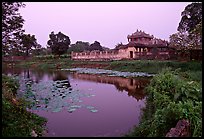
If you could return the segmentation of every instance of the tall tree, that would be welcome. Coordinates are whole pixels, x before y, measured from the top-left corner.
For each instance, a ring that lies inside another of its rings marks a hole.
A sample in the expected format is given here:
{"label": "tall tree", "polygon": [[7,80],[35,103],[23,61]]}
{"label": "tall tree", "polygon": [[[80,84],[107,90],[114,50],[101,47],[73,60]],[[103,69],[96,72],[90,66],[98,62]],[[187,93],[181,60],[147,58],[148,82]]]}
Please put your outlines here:
{"label": "tall tree", "polygon": [[90,46],[89,42],[77,41],[75,44],[71,44],[69,49],[68,50],[69,53],[71,53],[71,51],[75,52],[79,52],[88,51]]}
{"label": "tall tree", "polygon": [[41,48],[43,47],[39,44],[38,44],[34,47],[35,48],[31,50],[31,52],[33,56],[38,55],[40,55],[45,54],[44,50],[45,52],[45,48]]}
{"label": "tall tree", "polygon": [[175,33],[171,35],[170,36],[170,41],[169,45],[172,47],[174,47],[178,49],[182,49],[183,50],[188,49],[189,43],[189,38],[187,33],[183,32],[179,32]]}
{"label": "tall tree", "polygon": [[29,54],[32,49],[36,49],[36,48],[38,45],[37,41],[35,37],[35,35],[25,34],[24,33],[21,37],[22,43],[21,41],[22,46],[23,47],[21,47],[25,54],[25,56],[29,56]]}
{"label": "tall tree", "polygon": [[189,34],[190,46],[191,47],[197,48],[202,47],[202,22],[198,23],[200,24],[197,24],[195,28],[191,31],[190,32]]}
{"label": "tall tree", "polygon": [[71,42],[70,41],[69,37],[60,32],[57,33],[59,34],[54,34],[54,31],[52,31],[50,35],[49,34],[50,40],[48,40],[47,44],[49,45],[51,49],[53,54],[61,56],[59,55],[61,55],[67,52],[68,49]]}
{"label": "tall tree", "polygon": [[98,41],[96,41],[92,44],[91,44],[89,49],[90,51],[95,50],[103,51],[103,48]]}
{"label": "tall tree", "polygon": [[177,30],[183,32],[187,31],[188,33],[193,30],[196,26],[198,24],[202,21],[202,3],[200,2],[196,3],[192,3],[186,6],[184,10],[181,14],[182,17],[178,27]]}
{"label": "tall tree", "polygon": [[116,44],[114,49],[118,49],[122,46],[123,46],[122,42]]}
{"label": "tall tree", "polygon": [[202,45],[202,3],[191,3],[185,7],[185,10],[181,13],[182,17],[180,22],[178,28],[177,27],[178,32],[171,35],[170,38],[170,45],[180,49],[184,50],[201,47]]}
{"label": "tall tree", "polygon": [[20,7],[25,7],[25,4],[24,4],[20,2],[2,2],[2,50],[3,54],[5,54],[9,53],[10,50],[14,48],[14,46],[18,46],[19,44],[20,38],[19,40],[20,35],[25,31],[21,28],[23,27],[24,20],[18,11]]}

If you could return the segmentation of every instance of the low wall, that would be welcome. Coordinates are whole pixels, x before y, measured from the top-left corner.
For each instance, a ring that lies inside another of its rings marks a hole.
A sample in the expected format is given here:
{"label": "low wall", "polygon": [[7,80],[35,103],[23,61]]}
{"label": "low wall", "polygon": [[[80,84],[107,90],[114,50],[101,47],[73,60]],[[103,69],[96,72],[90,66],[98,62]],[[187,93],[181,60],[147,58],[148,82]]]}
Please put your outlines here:
{"label": "low wall", "polygon": [[86,52],[76,53],[72,52],[71,57],[74,60],[119,60],[123,58],[126,58],[117,51],[92,51],[90,52]]}
{"label": "low wall", "polygon": [[136,59],[140,60],[145,59],[154,59],[163,60],[167,60],[171,59],[175,57],[175,53],[174,52],[166,51],[159,51],[155,53],[151,52],[136,52],[132,53],[134,54],[133,58],[130,58],[130,52],[127,48],[127,50],[120,51],[116,50],[112,51],[98,51],[84,52],[78,53],[72,52],[71,57],[72,60],[84,60],[97,61],[114,60],[131,59]]}

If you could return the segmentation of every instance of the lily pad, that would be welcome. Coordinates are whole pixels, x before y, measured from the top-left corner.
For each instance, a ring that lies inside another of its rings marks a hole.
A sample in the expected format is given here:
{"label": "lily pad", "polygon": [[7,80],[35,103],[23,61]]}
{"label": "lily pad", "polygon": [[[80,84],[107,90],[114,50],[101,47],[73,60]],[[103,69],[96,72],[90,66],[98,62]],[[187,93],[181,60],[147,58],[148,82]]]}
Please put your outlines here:
{"label": "lily pad", "polygon": [[81,106],[79,105],[73,105],[69,107],[73,108],[81,108]]}
{"label": "lily pad", "polygon": [[72,108],[67,110],[69,111],[68,112],[72,113],[74,111],[78,109]]}
{"label": "lily pad", "polygon": [[51,111],[53,112],[59,112],[63,109],[61,108],[57,108],[53,110]]}
{"label": "lily pad", "polygon": [[96,107],[90,106],[85,107],[88,109],[94,109]]}
{"label": "lily pad", "polygon": [[89,110],[94,113],[98,112],[98,110],[94,109]]}

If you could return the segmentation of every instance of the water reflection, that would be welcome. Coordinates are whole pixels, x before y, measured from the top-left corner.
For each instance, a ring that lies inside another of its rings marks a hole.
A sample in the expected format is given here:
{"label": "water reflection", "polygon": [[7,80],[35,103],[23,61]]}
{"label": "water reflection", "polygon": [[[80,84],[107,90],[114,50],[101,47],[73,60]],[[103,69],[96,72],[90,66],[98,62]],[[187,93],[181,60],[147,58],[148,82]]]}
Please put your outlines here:
{"label": "water reflection", "polygon": [[[85,74],[77,73],[73,73],[70,75],[74,78],[78,79],[91,81],[101,83],[109,84],[113,84],[116,88],[117,90],[121,92],[125,91],[128,92],[128,96],[131,96],[137,99],[138,100],[144,99],[145,95],[144,93],[144,89],[149,83],[150,80],[145,78],[127,78],[112,76],[103,75]],[[68,73],[65,71],[60,71],[46,70],[48,71],[29,69],[24,69],[16,68],[10,67],[12,68],[3,68],[3,73],[8,74],[18,74],[23,73],[24,78],[26,78],[33,83],[39,83],[39,81],[44,80],[44,81],[47,80],[47,81],[52,80],[60,84],[56,87],[60,88],[64,87],[72,89],[68,78]]]}
{"label": "water reflection", "polygon": [[18,68],[14,68],[13,66],[9,67],[2,66],[2,73],[3,73],[7,75],[19,75],[22,71],[22,69]]}
{"label": "water reflection", "polygon": [[72,76],[77,79],[87,80],[95,82],[103,83],[108,84],[114,84],[117,89],[118,90],[122,92],[124,90],[128,92],[128,96],[131,96],[137,99],[138,100],[144,99],[145,96],[144,91],[145,85],[146,87],[149,82],[149,79],[141,78],[138,79],[128,78],[117,77],[113,76],[101,75],[87,74],[73,73]]}
{"label": "water reflection", "polygon": [[31,110],[35,113],[48,119],[48,123],[46,125],[48,128],[48,132],[46,136],[50,137],[83,136],[120,136],[125,133],[134,126],[139,124],[140,116],[142,113],[141,109],[145,107],[145,97],[142,90],[148,82],[148,79],[134,79],[118,77],[111,77],[103,75],[92,75],[72,73],[65,71],[44,71],[33,69],[8,69],[4,70],[4,73],[9,74],[19,74],[20,87],[17,94],[26,95],[34,104]]}
{"label": "water reflection", "polygon": [[67,73],[63,72],[55,72],[54,76],[53,77],[53,82],[54,80],[57,84],[57,86],[55,87],[60,88],[64,88],[62,87],[67,88],[71,87],[69,80],[67,76]]}

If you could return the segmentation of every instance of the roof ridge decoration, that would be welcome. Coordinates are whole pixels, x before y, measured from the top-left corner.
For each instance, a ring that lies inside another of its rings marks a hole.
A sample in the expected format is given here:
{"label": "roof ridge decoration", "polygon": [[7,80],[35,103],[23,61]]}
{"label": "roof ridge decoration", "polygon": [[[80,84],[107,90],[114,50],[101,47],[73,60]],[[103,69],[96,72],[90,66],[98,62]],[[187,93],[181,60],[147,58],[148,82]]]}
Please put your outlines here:
{"label": "roof ridge decoration", "polygon": [[137,29],[137,31],[133,33],[132,34],[127,36],[128,38],[133,37],[137,36],[135,37],[141,37],[154,38],[154,36],[146,33],[143,31]]}

